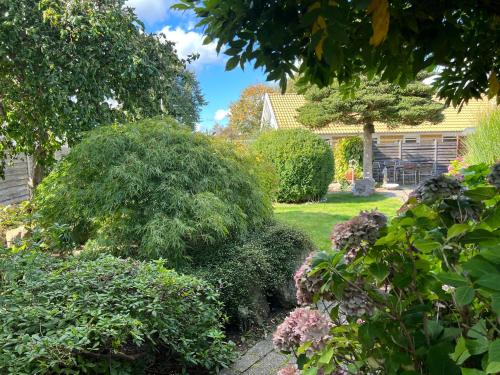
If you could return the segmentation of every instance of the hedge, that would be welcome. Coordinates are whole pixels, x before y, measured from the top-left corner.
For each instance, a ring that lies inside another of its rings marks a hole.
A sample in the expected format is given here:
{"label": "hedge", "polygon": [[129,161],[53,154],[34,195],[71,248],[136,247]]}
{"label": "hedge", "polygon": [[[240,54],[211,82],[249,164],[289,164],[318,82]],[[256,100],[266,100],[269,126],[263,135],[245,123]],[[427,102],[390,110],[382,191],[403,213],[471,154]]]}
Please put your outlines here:
{"label": "hedge", "polygon": [[319,200],[326,194],[333,175],[333,156],[329,145],[321,138],[308,130],[300,129],[292,130],[278,130],[265,132],[252,144],[255,150],[274,165],[279,178],[277,201],[294,203]]}

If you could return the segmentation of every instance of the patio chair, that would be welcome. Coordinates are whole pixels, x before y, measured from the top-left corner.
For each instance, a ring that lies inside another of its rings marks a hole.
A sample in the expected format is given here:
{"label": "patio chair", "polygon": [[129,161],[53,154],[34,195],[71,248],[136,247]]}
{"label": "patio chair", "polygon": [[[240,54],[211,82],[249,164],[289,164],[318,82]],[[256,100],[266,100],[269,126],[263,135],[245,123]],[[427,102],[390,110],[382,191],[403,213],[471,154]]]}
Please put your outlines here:
{"label": "patio chair", "polygon": [[413,184],[417,184],[417,165],[413,163],[404,163],[402,167],[402,185],[406,185],[407,182],[412,181]]}

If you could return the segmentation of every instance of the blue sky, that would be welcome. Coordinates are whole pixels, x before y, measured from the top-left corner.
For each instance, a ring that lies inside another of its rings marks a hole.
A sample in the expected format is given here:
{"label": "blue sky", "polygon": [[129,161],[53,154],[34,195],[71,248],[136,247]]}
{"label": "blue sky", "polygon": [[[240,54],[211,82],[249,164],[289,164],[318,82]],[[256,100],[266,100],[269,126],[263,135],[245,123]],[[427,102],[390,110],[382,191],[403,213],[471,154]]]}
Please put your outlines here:
{"label": "blue sky", "polygon": [[201,130],[208,130],[217,122],[226,124],[229,105],[238,98],[242,89],[249,85],[266,81],[263,73],[259,70],[255,70],[250,66],[246,66],[243,72],[239,67],[229,72],[224,69],[227,58],[224,54],[217,55],[214,42],[207,45],[202,44],[203,37],[202,30],[195,28],[197,20],[194,14],[187,12],[183,13],[169,9],[175,0],[128,0],[127,5],[134,8],[138,16],[144,23],[148,32],[163,32],[168,39],[176,43],[178,53],[180,57],[185,57],[189,54],[196,52],[200,54],[200,58],[188,67],[197,75],[203,93],[208,104],[202,109],[200,123]]}

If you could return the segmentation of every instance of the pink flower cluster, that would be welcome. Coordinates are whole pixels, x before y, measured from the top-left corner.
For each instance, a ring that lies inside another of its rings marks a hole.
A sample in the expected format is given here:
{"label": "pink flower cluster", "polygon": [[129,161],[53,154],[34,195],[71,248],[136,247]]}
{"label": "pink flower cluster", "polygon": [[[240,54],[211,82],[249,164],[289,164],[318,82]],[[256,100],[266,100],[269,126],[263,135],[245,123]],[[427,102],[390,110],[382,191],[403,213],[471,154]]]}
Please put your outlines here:
{"label": "pink flower cluster", "polygon": [[309,350],[314,351],[320,350],[331,337],[330,329],[334,326],[328,315],[321,313],[317,310],[313,310],[309,306],[296,309],[290,313],[283,323],[278,326],[273,336],[273,343],[277,349],[286,352],[292,352],[301,345],[307,342],[311,343]]}
{"label": "pink flower cluster", "polygon": [[300,375],[300,373],[296,365],[289,365],[284,368],[280,369],[277,374],[278,375]]}
{"label": "pink flower cluster", "polygon": [[371,211],[363,211],[358,215],[347,221],[335,225],[331,236],[332,244],[334,249],[345,251],[345,258],[346,262],[352,262],[357,256],[361,252],[366,250],[375,243],[378,238],[380,230],[386,225],[387,219],[385,215],[375,210]]}
{"label": "pink flower cluster", "polygon": [[315,253],[311,253],[305,260],[301,266],[296,272],[294,276],[294,280],[296,288],[296,294],[297,302],[301,305],[305,305],[313,303],[313,299],[314,295],[318,293],[322,285],[322,278],[318,275],[309,275],[312,270],[312,260]]}

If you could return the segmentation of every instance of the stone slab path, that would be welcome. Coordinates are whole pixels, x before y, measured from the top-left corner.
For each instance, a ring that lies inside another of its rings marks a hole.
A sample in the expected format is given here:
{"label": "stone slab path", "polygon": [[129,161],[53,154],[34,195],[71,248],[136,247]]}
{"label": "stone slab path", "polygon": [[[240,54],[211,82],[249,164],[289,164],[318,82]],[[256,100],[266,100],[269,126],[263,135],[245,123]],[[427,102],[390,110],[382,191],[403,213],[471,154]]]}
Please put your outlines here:
{"label": "stone slab path", "polygon": [[274,349],[271,336],[270,337],[259,342],[249,349],[228,369],[222,370],[221,375],[239,375],[243,374],[248,375],[276,375],[279,369],[284,367],[291,362],[290,357],[282,354]]}

